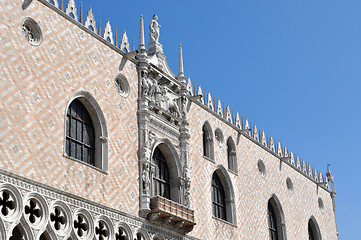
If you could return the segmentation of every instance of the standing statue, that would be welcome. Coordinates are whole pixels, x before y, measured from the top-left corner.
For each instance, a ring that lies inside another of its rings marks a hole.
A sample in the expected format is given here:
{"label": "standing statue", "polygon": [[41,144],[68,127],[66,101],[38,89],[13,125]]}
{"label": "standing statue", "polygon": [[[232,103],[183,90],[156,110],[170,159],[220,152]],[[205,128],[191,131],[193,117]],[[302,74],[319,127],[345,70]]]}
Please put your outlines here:
{"label": "standing statue", "polygon": [[142,96],[147,96],[149,91],[150,85],[147,79],[145,78],[147,77],[142,77],[141,82],[142,90],[141,94],[142,92]]}
{"label": "standing statue", "polygon": [[157,21],[158,20],[158,16],[156,15],[154,15],[150,23],[149,28],[150,38],[151,42],[155,42],[158,43],[159,41],[159,36],[160,26]]}
{"label": "standing statue", "polygon": [[141,179],[142,177],[142,183],[143,193],[145,194],[149,194],[150,185],[149,168],[149,164],[145,163],[144,165],[143,163],[143,169]]}

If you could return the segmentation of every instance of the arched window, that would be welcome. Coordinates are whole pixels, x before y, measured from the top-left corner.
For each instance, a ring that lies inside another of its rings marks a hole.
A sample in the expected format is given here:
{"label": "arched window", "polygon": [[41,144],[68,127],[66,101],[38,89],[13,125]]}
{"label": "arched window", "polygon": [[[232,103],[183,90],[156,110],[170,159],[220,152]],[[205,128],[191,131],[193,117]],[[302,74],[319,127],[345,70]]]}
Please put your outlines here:
{"label": "arched window", "polygon": [[286,233],[285,229],[284,216],[280,203],[278,199],[275,195],[273,195],[268,202],[267,209],[267,214],[270,240],[286,240]]}
{"label": "arched window", "polygon": [[154,196],[159,196],[164,197],[168,199],[170,199],[170,190],[169,171],[167,163],[167,162],[163,154],[159,148],[158,147],[154,150],[153,157],[153,162],[155,165],[155,171],[153,175],[153,186]]}
{"label": "arched window", "polygon": [[65,151],[67,155],[73,158],[83,161],[87,163],[95,166],[95,139],[94,128],[93,123],[89,114],[87,110],[81,101],[77,99],[74,99],[68,108],[67,112],[66,131],[66,142]]}
{"label": "arched window", "polygon": [[234,192],[231,180],[226,169],[222,165],[218,165],[212,176],[212,188],[211,192],[213,216],[220,219],[224,220],[232,224],[236,224],[236,218],[235,201]]}
{"label": "arched window", "polygon": [[213,137],[212,130],[208,122],[207,122],[203,125],[202,129],[203,147],[203,155],[208,158],[213,160],[214,159],[213,154],[214,156],[213,143]]}
{"label": "arched window", "polygon": [[308,239],[311,240],[321,240],[321,237],[319,228],[317,223],[314,217],[313,216],[309,219],[308,224]]}
{"label": "arched window", "polygon": [[228,169],[236,173],[237,173],[237,163],[236,148],[233,140],[230,136],[227,141],[227,155],[228,165]]}
{"label": "arched window", "polygon": [[270,239],[273,240],[278,240],[278,238],[277,221],[275,212],[270,202],[268,202],[268,219],[269,231]]}
{"label": "arched window", "polygon": [[99,105],[92,95],[86,91],[78,91],[71,96],[65,112],[65,126],[64,156],[81,161],[104,171],[108,171],[108,146],[107,142],[108,134],[105,118]]}
{"label": "arched window", "polygon": [[227,220],[226,211],[225,194],[223,186],[219,177],[216,173],[214,173],[212,179],[212,202],[213,216],[224,220]]}

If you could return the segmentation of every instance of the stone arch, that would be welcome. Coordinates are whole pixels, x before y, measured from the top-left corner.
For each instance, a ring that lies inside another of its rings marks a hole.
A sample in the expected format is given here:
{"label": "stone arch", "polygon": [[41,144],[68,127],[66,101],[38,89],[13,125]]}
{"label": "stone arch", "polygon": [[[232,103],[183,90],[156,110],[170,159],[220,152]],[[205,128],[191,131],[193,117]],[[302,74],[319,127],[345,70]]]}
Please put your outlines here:
{"label": "stone arch", "polygon": [[282,206],[276,194],[272,194],[272,195],[268,201],[267,204],[270,203],[275,212],[277,223],[277,227],[278,239],[281,240],[287,240],[286,233],[285,216],[283,211]]}
{"label": "stone arch", "polygon": [[[50,217],[49,222],[50,227],[49,232],[56,232],[57,235],[61,236],[65,236],[69,235],[72,229],[73,218],[72,213],[69,206],[66,203],[59,200],[55,200],[57,201],[52,202],[49,208]],[[55,226],[56,221],[59,221],[59,215],[62,215],[65,219],[65,223],[60,225],[58,229]],[[54,210],[58,209],[58,213]]]}
{"label": "stone arch", "polygon": [[[180,179],[182,175],[180,159],[178,153],[176,149],[169,139],[163,138],[158,140],[153,144],[152,151],[152,155],[151,153],[152,159],[154,153],[157,148],[161,151],[164,156],[167,163],[169,172],[170,192],[170,200],[180,203],[181,201],[180,186],[179,188]],[[153,188],[152,191],[153,193]]]}
{"label": "stone arch", "polygon": [[157,233],[153,236],[153,240],[164,240],[164,237],[158,233]]}
{"label": "stone arch", "polygon": [[203,156],[208,158],[212,160],[214,160],[214,138],[212,129],[208,121],[205,121],[202,127],[203,152]]}
{"label": "stone arch", "polygon": [[39,237],[36,239],[41,240],[56,240],[58,239],[56,235],[52,230],[51,232],[51,228],[48,226],[44,231],[39,233]]}
{"label": "stone arch", "polygon": [[120,229],[124,232],[126,236],[126,240],[133,240],[132,237],[133,235],[132,230],[129,226],[129,225],[123,222],[122,222],[118,224],[117,225],[115,229],[116,234],[119,234],[118,230]]}
{"label": "stone arch", "polygon": [[212,175],[217,174],[223,186],[225,194],[226,220],[227,221],[235,225],[237,224],[237,219],[235,203],[235,195],[233,185],[230,177],[227,170],[226,169],[223,165],[218,165],[213,172]]}
{"label": "stone arch", "polygon": [[227,140],[226,147],[227,145],[227,157],[228,169],[236,173],[238,172],[237,156],[236,147],[235,143],[232,137],[230,135]]}
{"label": "stone arch", "polygon": [[308,225],[308,231],[310,231],[311,230],[314,235],[313,234],[314,240],[322,240],[320,229],[316,219],[313,215],[309,218]]}
{"label": "stone arch", "polygon": [[95,238],[97,238],[101,239],[100,236],[98,238],[97,230],[101,230],[106,229],[108,232],[109,236],[115,236],[115,233],[114,228],[112,222],[108,217],[104,215],[100,215],[96,220],[94,225],[95,227]]}
{"label": "stone arch", "polygon": [[[70,96],[65,109],[64,120],[64,126],[66,126],[67,120],[67,112],[69,107],[72,102],[76,99],[80,100],[87,110],[90,116],[94,126],[95,142],[95,167],[99,168],[105,171],[108,171],[108,146],[107,141],[108,137],[108,133],[106,121],[103,113],[97,101],[89,92],[84,90],[81,90],[76,92]],[[65,141],[66,143],[66,133],[64,129],[64,143],[63,152],[66,157]]]}
{"label": "stone arch", "polygon": [[140,228],[139,229],[138,228],[134,234],[134,235],[133,239],[138,240],[151,240],[150,236],[149,235],[144,229]]}
{"label": "stone arch", "polygon": [[17,234],[21,234],[19,235],[25,240],[34,240],[33,235],[33,234],[30,227],[25,220],[23,216],[20,221],[13,224],[8,233],[9,240],[17,240],[19,239]]}
{"label": "stone arch", "polygon": [[7,236],[5,228],[5,225],[1,218],[0,219],[0,233],[4,233],[2,234],[0,234],[0,240],[6,240],[8,239]]}

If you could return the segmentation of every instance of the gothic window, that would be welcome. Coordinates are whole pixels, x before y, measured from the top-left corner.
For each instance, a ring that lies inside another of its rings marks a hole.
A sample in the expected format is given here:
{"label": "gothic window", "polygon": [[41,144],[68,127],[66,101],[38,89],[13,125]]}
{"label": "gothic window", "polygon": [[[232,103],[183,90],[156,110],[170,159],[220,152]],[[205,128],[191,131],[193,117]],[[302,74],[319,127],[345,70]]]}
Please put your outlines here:
{"label": "gothic window", "polygon": [[227,155],[228,165],[228,169],[236,173],[237,171],[237,161],[236,150],[235,145],[232,138],[230,136],[227,141]]}
{"label": "gothic window", "polygon": [[203,126],[202,131],[203,137],[202,135],[203,141],[203,155],[208,158],[213,160],[213,139],[212,130],[208,122],[206,122]]}
{"label": "gothic window", "polygon": [[314,235],[313,230],[310,224],[310,223],[309,221],[308,228],[308,234],[309,240],[315,240],[315,233]]}
{"label": "gothic window", "polygon": [[77,99],[74,99],[68,108],[67,112],[66,131],[66,143],[65,150],[67,155],[71,157],[95,166],[95,139],[94,128],[92,120],[87,110],[81,101]]}
{"label": "gothic window", "polygon": [[153,175],[153,186],[154,196],[159,196],[164,197],[168,199],[170,199],[170,190],[169,171],[168,166],[165,158],[163,154],[159,148],[157,147],[154,152],[153,155],[153,162],[155,165],[155,171]]}
{"label": "gothic window", "polygon": [[278,236],[277,223],[276,215],[274,210],[273,207],[269,201],[268,204],[268,220],[269,230],[270,240],[278,240]]}
{"label": "gothic window", "polygon": [[313,216],[309,219],[308,224],[308,239],[311,240],[321,240],[320,233],[317,223],[314,217]]}
{"label": "gothic window", "polygon": [[227,220],[226,212],[226,208],[225,193],[223,186],[219,177],[217,173],[214,173],[212,179],[212,202],[213,216],[220,219]]}
{"label": "gothic window", "polygon": [[273,195],[268,202],[267,209],[267,214],[269,230],[269,239],[272,240],[281,240],[286,239],[286,235],[284,217],[283,211],[281,207],[281,205],[276,195],[273,194]]}

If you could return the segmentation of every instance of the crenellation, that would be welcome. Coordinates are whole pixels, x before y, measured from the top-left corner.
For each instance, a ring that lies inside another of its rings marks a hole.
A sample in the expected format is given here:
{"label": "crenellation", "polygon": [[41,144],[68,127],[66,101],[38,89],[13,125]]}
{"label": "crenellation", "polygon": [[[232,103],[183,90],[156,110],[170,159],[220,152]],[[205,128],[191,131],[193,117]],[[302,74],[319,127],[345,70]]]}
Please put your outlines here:
{"label": "crenellation", "polygon": [[307,166],[307,173],[306,171],[307,177],[308,175],[311,179],[313,174],[312,173],[312,169],[310,163],[308,163]]}
{"label": "crenellation", "polygon": [[253,127],[253,132],[252,130],[253,135],[252,135],[254,140],[258,141],[259,143],[259,137],[258,130],[256,124],[254,124]]}
{"label": "crenellation", "polygon": [[103,38],[108,41],[112,43],[113,45],[114,43],[113,35],[111,27],[109,20],[108,20],[104,28],[103,34]]}
{"label": "crenellation", "polygon": [[266,147],[269,147],[267,145],[267,141],[264,130],[262,130],[261,139],[261,144]]}
{"label": "crenellation", "polygon": [[[303,165],[300,166],[300,170],[306,175],[307,175],[307,171],[306,164],[304,160],[303,159],[301,164]],[[299,159],[297,156],[297,160],[299,163]]]}
{"label": "crenellation", "polygon": [[295,160],[293,152],[291,150],[290,155],[290,159],[291,157],[290,161],[293,166],[295,166]]}
{"label": "crenellation", "polygon": [[316,169],[314,167],[313,179],[317,182],[319,182],[318,173]]}
{"label": "crenellation", "polygon": [[276,152],[275,147],[274,141],[272,135],[270,137],[269,144],[269,148],[272,152]]}
{"label": "crenellation", "polygon": [[85,24],[84,22],[84,26],[87,28],[91,28],[89,29],[91,30],[95,33],[97,33],[96,23],[92,9],[93,8],[90,8],[87,14]]}
{"label": "crenellation", "polygon": [[69,0],[67,6],[65,10],[65,13],[76,20],[77,22],[78,20],[77,9],[76,7],[75,0]]}
{"label": "crenellation", "polygon": [[242,125],[240,119],[238,111],[236,114],[235,121],[235,126],[240,129],[242,129]]}
{"label": "crenellation", "polygon": [[199,100],[203,105],[205,101],[204,100],[205,96],[202,91],[201,86],[200,84],[197,89],[197,95],[201,96]]}
{"label": "crenellation", "polygon": [[[290,157],[288,151],[287,147],[284,147],[284,157]],[[290,160],[292,159],[287,160],[290,162],[292,162]]]}
{"label": "crenellation", "polygon": [[277,152],[278,156],[282,158],[283,156],[282,148],[280,142],[281,141],[278,141],[277,146]]}
{"label": "crenellation", "polygon": [[193,96],[194,95],[193,90],[193,89],[190,77],[187,79],[187,81],[186,86],[188,95]]}
{"label": "crenellation", "polygon": [[59,5],[57,0],[45,0],[48,2],[52,4],[57,8],[59,8]]}
{"label": "crenellation", "polygon": [[[244,128],[242,129],[250,129],[250,126],[247,118],[245,119]],[[247,132],[248,135],[251,133]]]}
{"label": "crenellation", "polygon": [[[120,48],[119,46],[119,48],[126,53],[130,52],[130,47],[128,37],[125,30],[124,31],[124,32],[121,38]],[[117,46],[117,43],[116,44]]]}
{"label": "crenellation", "polygon": [[208,92],[207,99],[207,107],[213,111],[214,111],[214,107],[211,94],[212,93]]}
{"label": "crenellation", "polygon": [[222,106],[220,100],[221,99],[218,99],[217,104],[217,108],[216,112],[219,116],[223,117],[224,116],[223,113]]}

